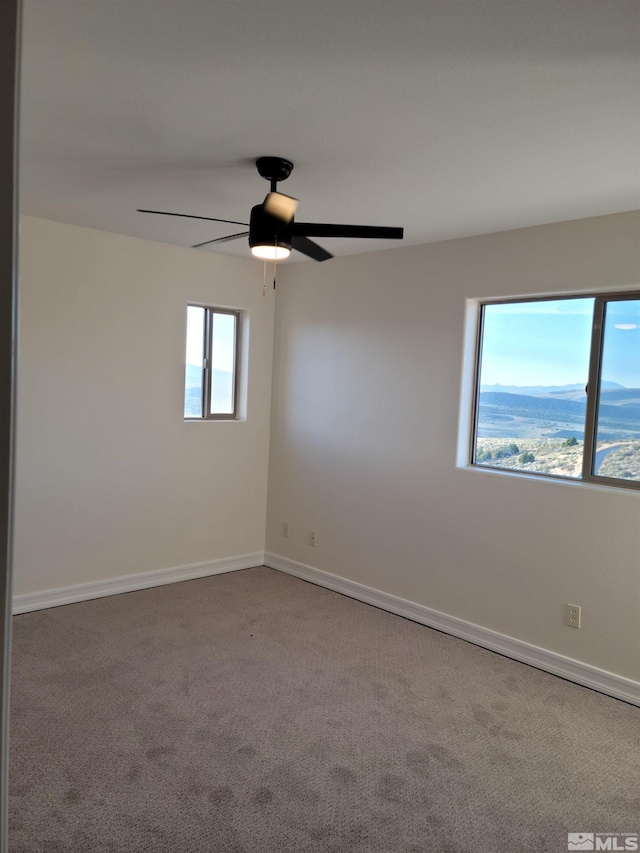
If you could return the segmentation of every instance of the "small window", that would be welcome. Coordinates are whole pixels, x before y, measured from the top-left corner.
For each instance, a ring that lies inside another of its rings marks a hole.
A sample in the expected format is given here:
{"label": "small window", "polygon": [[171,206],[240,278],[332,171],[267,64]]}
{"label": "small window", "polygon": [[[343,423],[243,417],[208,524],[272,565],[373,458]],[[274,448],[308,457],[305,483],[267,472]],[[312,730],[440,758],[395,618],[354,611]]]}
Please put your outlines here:
{"label": "small window", "polygon": [[233,419],[237,417],[237,380],[239,312],[217,308],[189,305],[187,309],[187,322],[184,413],[185,419]]}
{"label": "small window", "polygon": [[480,306],[475,412],[471,462],[475,465],[636,488],[640,488],[640,293],[489,303]]}

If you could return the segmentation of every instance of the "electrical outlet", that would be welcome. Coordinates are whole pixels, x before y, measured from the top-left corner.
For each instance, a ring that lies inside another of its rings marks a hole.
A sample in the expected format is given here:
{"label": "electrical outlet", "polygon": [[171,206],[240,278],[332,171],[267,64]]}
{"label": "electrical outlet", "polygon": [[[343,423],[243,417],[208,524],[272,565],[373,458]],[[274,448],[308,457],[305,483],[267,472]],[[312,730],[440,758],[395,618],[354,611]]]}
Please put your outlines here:
{"label": "electrical outlet", "polygon": [[570,604],[565,604],[565,623],[570,627],[577,628],[581,628],[581,606]]}
{"label": "electrical outlet", "polygon": [[311,530],[313,531],[309,531],[309,545],[315,547],[316,545],[316,531]]}
{"label": "electrical outlet", "polygon": [[282,534],[284,538],[288,538],[289,536],[289,523],[287,522],[283,522],[282,527]]}

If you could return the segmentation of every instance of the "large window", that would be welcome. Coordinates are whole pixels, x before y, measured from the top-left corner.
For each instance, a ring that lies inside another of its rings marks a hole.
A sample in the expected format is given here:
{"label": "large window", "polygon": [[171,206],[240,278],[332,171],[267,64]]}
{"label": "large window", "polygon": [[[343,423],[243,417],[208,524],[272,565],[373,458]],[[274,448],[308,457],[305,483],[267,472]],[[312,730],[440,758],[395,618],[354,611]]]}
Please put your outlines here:
{"label": "large window", "polygon": [[477,380],[471,463],[480,466],[640,488],[640,293],[608,295],[481,304],[478,347]]}
{"label": "large window", "polygon": [[189,305],[187,309],[187,322],[184,411],[184,419],[232,419],[237,417],[237,377],[239,312],[218,308]]}

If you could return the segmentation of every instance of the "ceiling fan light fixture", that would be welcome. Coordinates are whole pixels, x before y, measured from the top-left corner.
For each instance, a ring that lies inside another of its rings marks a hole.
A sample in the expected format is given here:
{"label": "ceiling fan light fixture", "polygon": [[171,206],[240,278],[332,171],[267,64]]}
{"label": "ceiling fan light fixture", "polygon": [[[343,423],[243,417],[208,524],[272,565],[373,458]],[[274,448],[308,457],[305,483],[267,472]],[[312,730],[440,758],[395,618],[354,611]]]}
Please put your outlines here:
{"label": "ceiling fan light fixture", "polygon": [[251,253],[257,258],[267,260],[283,260],[289,257],[291,251],[289,247],[283,245],[269,244],[260,244],[258,245],[251,246]]}

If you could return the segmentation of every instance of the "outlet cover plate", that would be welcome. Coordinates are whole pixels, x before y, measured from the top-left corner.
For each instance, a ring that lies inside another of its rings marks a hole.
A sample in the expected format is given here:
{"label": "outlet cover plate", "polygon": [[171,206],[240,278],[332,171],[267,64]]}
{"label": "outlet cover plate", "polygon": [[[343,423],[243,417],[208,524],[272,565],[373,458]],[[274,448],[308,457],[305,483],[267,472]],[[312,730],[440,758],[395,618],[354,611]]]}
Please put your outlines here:
{"label": "outlet cover plate", "polygon": [[565,604],[565,623],[570,627],[577,628],[581,628],[581,606],[570,604]]}

